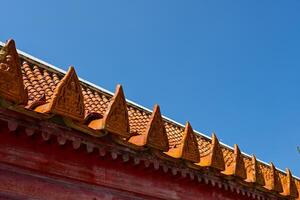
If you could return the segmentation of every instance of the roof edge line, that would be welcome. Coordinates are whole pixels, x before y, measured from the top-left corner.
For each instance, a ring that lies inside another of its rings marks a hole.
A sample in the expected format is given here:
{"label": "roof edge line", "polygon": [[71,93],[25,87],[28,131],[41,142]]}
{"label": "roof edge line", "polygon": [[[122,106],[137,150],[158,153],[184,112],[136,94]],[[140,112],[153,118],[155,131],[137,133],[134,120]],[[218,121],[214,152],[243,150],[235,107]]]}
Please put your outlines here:
{"label": "roof edge line", "polygon": [[[23,57],[27,58],[33,61],[41,64],[50,69],[55,70],[61,73],[65,74],[67,73],[66,71],[51,64],[27,53],[17,49],[18,54],[19,54]],[[80,82],[84,82],[83,83],[93,87],[96,89],[100,90],[111,95],[114,95],[114,93],[104,88],[79,77]],[[133,101],[126,98],[126,101],[134,106],[141,108],[151,113],[152,113],[152,110]],[[163,119],[180,126],[183,128],[185,127],[184,125],[170,118],[163,115],[162,114]],[[211,140],[211,137],[204,134],[196,130],[194,130],[195,133],[206,138]],[[234,150],[234,148],[220,141],[219,143],[223,146],[232,150]],[[270,166],[267,162],[257,159],[257,161],[258,161],[265,165]],[[250,158],[252,157],[247,153],[243,152],[242,152],[240,152],[244,155]],[[2,48],[5,44],[4,42],[0,41],[0,45]],[[285,171],[279,168],[275,168],[278,170],[283,173],[285,173]],[[300,177],[294,175],[292,176],[300,181]]]}

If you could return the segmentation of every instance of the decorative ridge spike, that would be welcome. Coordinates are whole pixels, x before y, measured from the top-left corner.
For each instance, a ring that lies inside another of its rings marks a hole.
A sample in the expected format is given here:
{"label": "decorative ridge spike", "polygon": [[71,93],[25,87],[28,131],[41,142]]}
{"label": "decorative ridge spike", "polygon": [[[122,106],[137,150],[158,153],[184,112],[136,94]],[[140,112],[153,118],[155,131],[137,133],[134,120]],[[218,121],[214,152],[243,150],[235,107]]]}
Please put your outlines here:
{"label": "decorative ridge spike", "polygon": [[285,183],[283,185],[283,191],[284,189],[283,195],[292,197],[294,198],[298,197],[298,193],[294,179],[290,170],[287,167],[286,172]]}
{"label": "decorative ridge spike", "polygon": [[180,158],[196,163],[200,161],[200,157],[199,152],[197,140],[194,134],[192,127],[189,122],[186,122],[185,128],[183,134],[181,141],[181,142],[177,147],[170,149],[169,150],[166,154],[172,157],[176,158]]}
{"label": "decorative ridge spike", "polygon": [[243,179],[246,179],[246,173],[245,164],[240,150],[237,144],[235,144],[234,147],[234,175],[235,175]]}
{"label": "decorative ridge spike", "polygon": [[240,150],[237,144],[235,144],[234,147],[234,154],[233,163],[229,166],[231,167],[226,168],[225,172],[223,172],[227,175],[233,175],[239,177],[243,179],[245,179],[247,178],[246,174],[246,170],[244,161]]}
{"label": "decorative ridge spike", "polygon": [[147,125],[145,132],[141,135],[133,136],[129,139],[129,142],[138,146],[148,146],[165,152],[169,150],[169,146],[168,137],[165,128],[163,120],[161,114],[159,106],[156,104],[154,107],[153,112]]}
{"label": "decorative ridge spike", "polygon": [[37,112],[48,113],[53,113],[68,117],[75,120],[82,121],[84,118],[85,109],[84,106],[84,101],[81,86],[78,78],[75,71],[74,67],[71,66],[68,71],[64,77],[59,83],[55,89],[54,94],[53,94],[49,103],[42,106],[40,106],[35,109]]}
{"label": "decorative ridge spike", "polygon": [[168,151],[169,147],[168,139],[163,120],[161,114],[159,105],[155,104],[154,109],[149,122],[146,129],[145,133],[147,141],[147,145],[154,148],[164,151]]}
{"label": "decorative ridge spike", "polygon": [[14,40],[11,39],[7,41],[7,42],[2,48],[0,51],[0,96],[7,100],[17,104],[22,104],[26,105],[28,100],[27,92],[24,87],[23,79],[19,57],[16,48]]}
{"label": "decorative ridge spike", "polygon": [[283,190],[281,182],[277,171],[273,163],[271,161],[270,166],[271,173],[270,171],[270,173],[264,172],[266,173],[265,176],[266,177],[265,180],[266,180],[265,184],[265,188],[281,193]]}
{"label": "decorative ridge spike", "polygon": [[247,182],[250,182],[255,183],[259,185],[264,186],[265,184],[264,178],[260,169],[258,165],[257,160],[255,155],[252,155],[251,160],[251,165],[249,167],[251,168],[247,170]]}
{"label": "decorative ridge spike", "polygon": [[103,119],[101,119],[93,120],[89,125],[89,127],[94,129],[97,130],[106,130],[113,133],[126,138],[130,137],[129,128],[129,123],[128,114],[125,96],[121,85],[117,85],[116,90],[114,95],[111,99],[108,107],[105,114],[104,115]]}
{"label": "decorative ridge spike", "polygon": [[196,164],[199,165],[203,167],[211,167],[220,171],[223,171],[225,168],[225,164],[223,154],[217,137],[215,133],[213,133],[212,136],[212,141],[210,151],[209,153],[202,155],[201,154],[201,148],[200,151],[200,162]]}

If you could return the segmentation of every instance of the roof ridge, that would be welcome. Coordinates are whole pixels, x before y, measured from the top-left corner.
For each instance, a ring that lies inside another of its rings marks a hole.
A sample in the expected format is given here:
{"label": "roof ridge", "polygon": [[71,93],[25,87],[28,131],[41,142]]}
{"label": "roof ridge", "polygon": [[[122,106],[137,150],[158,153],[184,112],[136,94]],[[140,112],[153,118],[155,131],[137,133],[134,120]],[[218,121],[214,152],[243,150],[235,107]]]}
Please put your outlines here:
{"label": "roof ridge", "polygon": [[[24,59],[28,59],[32,62],[38,64],[38,66],[46,69],[52,72],[59,73],[64,76],[68,72],[60,68],[41,59],[35,57],[25,52],[18,49],[17,50],[17,51],[20,57]],[[80,82],[86,86],[111,96],[111,98],[114,94],[114,93],[100,86],[93,83],[82,78],[78,77]],[[130,105],[138,109],[141,109],[149,113],[149,114],[153,112],[152,110],[133,101],[126,98],[126,102]],[[180,127],[184,129],[185,126],[179,122],[176,121],[166,116],[162,115],[162,118],[168,122]],[[211,140],[213,139],[209,136],[199,131],[195,130],[194,129],[194,133],[207,139]],[[233,150],[234,150],[234,148],[220,141],[220,145],[228,149]],[[266,162],[259,159],[256,160],[261,163],[270,167],[271,165]],[[242,155],[247,156],[245,157],[251,158],[252,156],[242,151]],[[286,172],[283,170],[279,168],[275,167],[277,170],[285,174]],[[300,181],[300,177],[293,175],[293,179],[294,178]],[[0,46],[2,47],[6,44],[1,41],[0,42]]]}

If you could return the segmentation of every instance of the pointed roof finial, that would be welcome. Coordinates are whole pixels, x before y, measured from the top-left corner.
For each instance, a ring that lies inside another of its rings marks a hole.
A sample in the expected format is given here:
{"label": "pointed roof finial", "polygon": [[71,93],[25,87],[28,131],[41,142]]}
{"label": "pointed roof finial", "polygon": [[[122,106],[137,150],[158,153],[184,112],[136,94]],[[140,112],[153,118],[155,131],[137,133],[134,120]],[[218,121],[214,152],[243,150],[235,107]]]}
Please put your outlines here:
{"label": "pointed roof finial", "polygon": [[286,176],[284,180],[282,181],[284,181],[283,188],[283,195],[292,197],[294,198],[298,197],[298,193],[294,178],[293,177],[291,172],[287,167],[286,170]]}
{"label": "pointed roof finial", "polygon": [[223,171],[225,168],[224,158],[223,155],[222,150],[219,143],[218,139],[215,133],[213,133],[212,136],[212,141],[211,146],[209,150],[209,152],[205,153],[207,152],[200,153],[200,162],[196,164],[199,165],[203,167],[211,167],[216,169],[220,171]]}
{"label": "pointed roof finial", "polygon": [[174,158],[180,158],[196,163],[200,161],[200,157],[199,153],[198,144],[196,137],[194,134],[192,127],[189,122],[186,122],[186,123],[183,135],[180,143],[177,147],[170,149],[169,150],[166,154]]}
{"label": "pointed roof finial", "polygon": [[150,118],[150,120],[147,126],[145,133],[147,140],[147,145],[154,148],[158,149],[162,151],[168,151],[169,147],[168,139],[163,120],[161,115],[160,108],[158,104],[157,103],[154,107],[153,112]]}
{"label": "pointed roof finial", "polygon": [[234,150],[233,161],[231,165],[225,169],[224,173],[227,175],[231,175],[239,177],[243,179],[245,179],[247,178],[246,174],[246,170],[244,161],[240,150],[237,144],[234,145]]}
{"label": "pointed roof finial", "polygon": [[99,119],[96,119],[90,122],[88,126],[93,129],[96,130],[105,130],[110,132],[121,137],[126,138],[130,137],[129,126],[129,121],[127,107],[126,101],[122,86],[121,85],[117,85],[116,90],[114,95],[111,99],[103,118]]}
{"label": "pointed roof finial", "polygon": [[20,62],[18,54],[16,48],[14,40],[11,39],[7,41],[7,42],[2,48],[0,51],[0,96],[9,101],[13,102],[17,104],[27,104],[28,96],[24,86],[23,79]]}
{"label": "pointed roof finial", "polygon": [[258,163],[255,155],[252,155],[251,160],[251,162],[247,169],[247,182],[255,183],[259,185],[264,186],[265,184],[264,178],[261,170],[258,165]]}
{"label": "pointed roof finial", "polygon": [[168,151],[169,147],[168,138],[165,128],[164,122],[162,118],[160,110],[159,105],[156,104],[154,107],[153,112],[147,125],[145,132],[140,135],[132,136],[129,140],[129,142],[138,146],[146,146],[154,148],[163,151]]}
{"label": "pointed roof finial", "polygon": [[81,86],[75,70],[73,66],[71,66],[68,71],[64,77],[59,83],[55,89],[54,93],[51,98],[49,104],[37,107],[35,110],[39,112],[46,113],[53,113],[61,115],[76,120],[80,121],[84,119],[85,108],[84,107],[84,101]]}
{"label": "pointed roof finial", "polygon": [[263,171],[263,174],[265,178],[265,188],[281,193],[283,190],[281,182],[277,171],[273,163],[271,161],[270,165],[270,169],[267,171]]}

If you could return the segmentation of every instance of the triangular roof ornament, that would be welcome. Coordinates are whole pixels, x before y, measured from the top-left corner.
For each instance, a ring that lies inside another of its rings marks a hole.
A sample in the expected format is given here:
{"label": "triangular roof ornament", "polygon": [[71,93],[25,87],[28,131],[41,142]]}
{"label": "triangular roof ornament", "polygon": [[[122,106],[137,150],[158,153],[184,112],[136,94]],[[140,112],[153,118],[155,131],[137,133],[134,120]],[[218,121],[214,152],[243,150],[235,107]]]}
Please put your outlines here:
{"label": "triangular roof ornament", "polygon": [[129,126],[128,112],[127,109],[126,101],[122,86],[121,85],[117,85],[116,90],[114,95],[111,99],[108,107],[102,119],[93,120],[89,125],[89,127],[94,129],[97,130],[105,130],[113,133],[122,137],[126,138],[130,137]]}
{"label": "triangular roof ornament", "polygon": [[223,171],[225,168],[224,158],[223,155],[222,150],[217,137],[215,133],[213,133],[212,136],[212,140],[211,147],[208,153],[201,154],[201,151],[200,154],[200,162],[196,164],[203,167],[211,167],[220,171]]}
{"label": "triangular roof ornament", "polygon": [[283,191],[284,189],[283,195],[288,196],[295,198],[298,197],[298,192],[296,186],[295,181],[290,170],[287,167],[286,171],[286,175],[283,186]]}
{"label": "triangular roof ornament", "polygon": [[170,149],[169,150],[166,154],[174,158],[181,158],[190,161],[194,163],[198,163],[200,160],[200,156],[199,152],[197,139],[192,128],[192,127],[189,122],[186,122],[185,128],[183,134],[181,142],[177,147]]}
{"label": "triangular roof ornament", "polygon": [[251,160],[251,164],[248,166],[251,168],[247,169],[247,180],[245,181],[258,184],[262,186],[266,185],[265,184],[264,178],[262,172],[259,167],[258,164],[257,160],[255,155],[252,155]]}
{"label": "triangular roof ornament", "polygon": [[266,174],[265,175],[265,188],[281,193],[283,190],[281,182],[277,171],[273,163],[271,161],[270,166],[270,173]]}
{"label": "triangular roof ornament", "polygon": [[239,177],[243,179],[245,179],[247,178],[245,165],[243,157],[239,148],[237,144],[235,144],[234,147],[233,163],[227,168],[226,169],[224,172],[226,175],[231,175]]}
{"label": "triangular roof ornament", "polygon": [[154,107],[153,112],[147,125],[145,132],[141,135],[133,136],[129,139],[129,142],[138,146],[146,146],[154,148],[165,152],[168,151],[169,147],[168,139],[163,120],[161,114],[159,106],[156,104]]}
{"label": "triangular roof ornament", "polygon": [[84,101],[81,86],[79,80],[75,71],[74,67],[71,66],[68,71],[64,77],[59,83],[56,88],[53,94],[49,103],[42,106],[36,107],[36,111],[44,113],[53,113],[61,115],[76,120],[80,121],[84,119],[84,115],[85,111],[84,106]]}
{"label": "triangular roof ornament", "polygon": [[154,109],[149,122],[146,129],[145,133],[147,141],[147,146],[148,146],[164,151],[168,151],[169,147],[168,139],[163,120],[161,114],[159,105],[155,104]]}
{"label": "triangular roof ornament", "polygon": [[17,104],[27,104],[27,102],[28,98],[27,93],[24,87],[22,74],[20,61],[19,58],[16,48],[14,40],[11,39],[7,41],[7,42],[2,48],[0,51],[0,96],[7,100]]}

